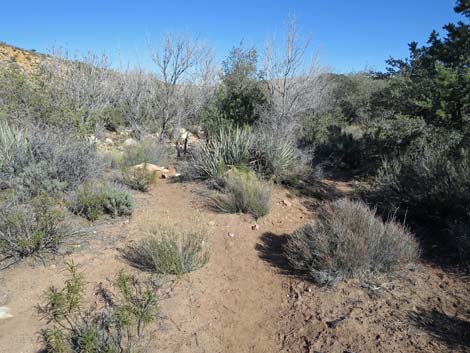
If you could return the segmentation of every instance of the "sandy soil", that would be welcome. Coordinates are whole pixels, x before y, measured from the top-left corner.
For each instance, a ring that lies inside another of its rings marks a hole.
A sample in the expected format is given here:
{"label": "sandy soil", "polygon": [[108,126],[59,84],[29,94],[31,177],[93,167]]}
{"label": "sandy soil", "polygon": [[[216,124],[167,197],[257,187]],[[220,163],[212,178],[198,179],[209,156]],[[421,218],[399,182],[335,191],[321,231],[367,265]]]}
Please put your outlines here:
{"label": "sandy soil", "polygon": [[205,186],[196,184],[181,184],[161,180],[149,194],[136,193],[138,208],[129,221],[122,219],[93,224],[96,233],[68,246],[72,253],[57,257],[44,265],[27,261],[0,272],[0,305],[9,307],[14,317],[0,321],[0,352],[36,352],[41,349],[37,333],[44,326],[33,307],[42,300],[42,292],[52,284],[60,286],[64,278],[64,263],[71,260],[80,265],[90,283],[105,281],[122,268],[145,277],[150,275],[133,269],[122,259],[120,250],[141,236],[141,228],[148,217],[165,217],[184,222],[195,216],[208,224],[211,255],[209,263],[203,268],[173,281],[161,290],[161,318],[150,329],[148,340],[148,352],[325,352],[438,352],[465,351],[469,346],[469,321],[468,282],[461,278],[425,264],[419,264],[405,273],[376,279],[372,282],[350,281],[341,283],[335,288],[320,288],[289,272],[280,251],[281,246],[287,236],[314,217],[315,200],[291,196],[287,190],[276,188],[273,209],[269,215],[259,220],[259,230],[252,230],[253,219],[245,215],[218,214],[208,209],[201,194]]}

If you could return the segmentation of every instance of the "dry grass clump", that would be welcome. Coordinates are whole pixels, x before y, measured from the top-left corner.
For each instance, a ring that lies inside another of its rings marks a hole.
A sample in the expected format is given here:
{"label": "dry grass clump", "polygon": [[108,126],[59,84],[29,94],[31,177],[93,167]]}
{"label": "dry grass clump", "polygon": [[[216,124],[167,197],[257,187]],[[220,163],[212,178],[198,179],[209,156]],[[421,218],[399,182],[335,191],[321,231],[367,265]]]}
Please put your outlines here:
{"label": "dry grass clump", "polygon": [[321,283],[330,283],[342,278],[362,277],[368,274],[390,272],[399,268],[415,260],[419,254],[419,248],[413,236],[406,227],[392,219],[384,222],[376,216],[376,211],[360,201],[353,201],[346,199],[340,199],[323,208],[318,221],[310,224],[295,232],[284,247],[287,258],[291,266],[298,270],[304,271],[315,281]]}
{"label": "dry grass clump", "polygon": [[272,191],[271,187],[268,183],[260,181],[254,172],[247,172],[234,169],[227,174],[225,178],[225,193],[212,198],[213,207],[223,212],[232,213],[241,212],[251,214],[256,219],[269,213],[272,202]]}
{"label": "dry grass clump", "polygon": [[147,166],[145,163],[142,168],[124,168],[122,171],[122,178],[121,182],[125,185],[135,190],[144,192],[148,192],[155,183],[156,181],[156,176],[153,171],[148,170]]}
{"label": "dry grass clump", "polygon": [[147,225],[144,231],[145,235],[143,239],[132,245],[127,248],[124,253],[124,258],[137,268],[162,274],[168,274],[179,275],[193,271],[200,268],[206,264],[209,258],[207,238],[207,232],[205,228],[196,221],[192,222],[189,226],[181,226],[169,221],[163,222],[158,220],[158,222]]}

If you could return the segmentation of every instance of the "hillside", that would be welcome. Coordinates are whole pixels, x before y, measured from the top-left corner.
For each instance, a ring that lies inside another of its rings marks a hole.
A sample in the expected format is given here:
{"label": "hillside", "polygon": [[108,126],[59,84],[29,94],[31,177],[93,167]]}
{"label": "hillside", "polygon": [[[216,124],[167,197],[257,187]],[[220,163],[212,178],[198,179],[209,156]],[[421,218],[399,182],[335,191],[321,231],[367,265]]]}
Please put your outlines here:
{"label": "hillside", "polygon": [[0,65],[14,63],[18,65],[26,72],[34,71],[40,63],[47,55],[34,52],[34,51],[22,49],[2,42],[0,42]]}

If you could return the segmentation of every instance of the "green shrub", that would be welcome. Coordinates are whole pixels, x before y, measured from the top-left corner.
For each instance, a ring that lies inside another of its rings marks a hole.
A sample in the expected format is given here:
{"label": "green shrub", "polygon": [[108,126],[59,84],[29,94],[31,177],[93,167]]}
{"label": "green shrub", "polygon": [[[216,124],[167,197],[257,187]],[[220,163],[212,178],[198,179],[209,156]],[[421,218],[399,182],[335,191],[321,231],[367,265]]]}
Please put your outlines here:
{"label": "green shrub", "polygon": [[199,269],[206,264],[209,258],[209,253],[205,228],[197,224],[192,224],[188,227],[178,227],[176,224],[159,222],[148,227],[145,232],[145,237],[134,245],[129,246],[123,256],[133,265],[140,269],[163,274],[172,274],[179,275]]}
{"label": "green shrub", "polygon": [[104,212],[109,214],[113,217],[128,215],[131,215],[134,209],[135,205],[134,199],[131,193],[125,188],[117,184],[108,185],[104,188],[102,192],[103,198],[103,206]]}
{"label": "green shrub", "polygon": [[125,167],[131,167],[140,164],[144,163],[160,165],[167,165],[169,160],[168,149],[164,144],[154,140],[148,139],[144,139],[133,145],[126,146],[122,158],[122,165]]}
{"label": "green shrub", "polygon": [[404,226],[391,219],[384,223],[376,215],[376,211],[370,209],[363,202],[341,199],[326,207],[322,207],[318,220],[297,231],[289,238],[284,248],[286,256],[291,266],[295,269],[303,271],[315,281],[319,283],[331,283],[340,278],[362,277],[373,273],[390,272],[416,259],[419,253],[419,248],[414,238]]}
{"label": "green shrub", "polygon": [[0,247],[1,261],[15,262],[23,258],[31,256],[39,256],[41,252],[48,251],[55,252],[64,238],[67,234],[63,224],[63,214],[53,206],[53,200],[45,196],[39,196],[32,200],[27,200],[11,199],[3,203],[0,208]]}
{"label": "green shrub", "polygon": [[89,184],[83,184],[76,190],[70,194],[68,201],[68,208],[73,213],[84,217],[91,221],[96,221],[101,213],[106,213],[114,217],[132,214],[134,207],[134,201],[131,193],[122,186],[115,184],[105,186]]}
{"label": "green shrub", "polygon": [[97,287],[95,293],[97,305],[85,308],[85,278],[78,270],[77,266],[72,263],[67,266],[69,275],[63,288],[50,287],[45,293],[45,304],[37,306],[38,313],[52,326],[42,330],[40,334],[46,353],[84,353],[101,352],[132,353],[141,348],[139,345],[146,327],[155,321],[159,310],[155,290],[152,286],[143,284],[134,276],[119,272],[112,283],[112,291],[100,283]]}
{"label": "green shrub", "polygon": [[140,168],[122,168],[122,183],[135,190],[145,192],[149,191],[152,186],[156,181],[156,177],[155,173],[149,170],[148,169],[146,163]]}
{"label": "green shrub", "polygon": [[236,170],[231,170],[225,178],[225,193],[216,197],[212,198],[212,203],[215,208],[224,212],[234,213],[239,212],[247,213],[253,215],[256,219],[267,214],[271,208],[272,196],[271,186],[264,182],[259,181],[255,173]]}
{"label": "green shrub", "polygon": [[68,207],[71,212],[78,215],[82,216],[91,221],[97,220],[103,209],[104,198],[100,188],[91,184],[84,184],[75,191],[71,193],[68,202]]}
{"label": "green shrub", "polygon": [[428,217],[440,223],[455,219],[466,219],[470,213],[470,153],[464,150],[457,151],[453,150],[449,151],[441,146],[425,144],[414,150],[410,149],[407,153],[395,159],[384,161],[376,180],[377,194],[386,204],[401,208],[415,217]]}

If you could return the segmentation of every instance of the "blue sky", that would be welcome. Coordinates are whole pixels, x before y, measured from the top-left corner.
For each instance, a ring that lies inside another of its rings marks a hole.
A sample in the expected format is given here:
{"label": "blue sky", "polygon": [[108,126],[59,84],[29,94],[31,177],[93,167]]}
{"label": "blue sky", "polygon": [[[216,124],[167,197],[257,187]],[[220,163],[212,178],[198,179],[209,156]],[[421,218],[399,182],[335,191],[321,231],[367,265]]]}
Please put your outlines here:
{"label": "blue sky", "polygon": [[78,0],[74,1],[0,0],[0,40],[20,47],[46,52],[54,47],[65,47],[71,52],[106,51],[115,62],[118,51],[128,61],[148,65],[146,40],[148,36],[156,43],[166,32],[190,33],[206,40],[214,49],[217,59],[223,59],[231,48],[242,41],[251,46],[262,47],[264,40],[273,33],[280,33],[289,13],[296,15],[301,32],[312,36],[312,47],[319,49],[321,63],[338,72],[358,71],[366,68],[381,69],[385,67],[384,61],[390,56],[407,57],[407,44],[411,41],[425,42],[432,29],[440,30],[443,24],[461,19],[453,12],[454,0],[304,0],[279,1],[269,0],[193,1],[122,1]]}

